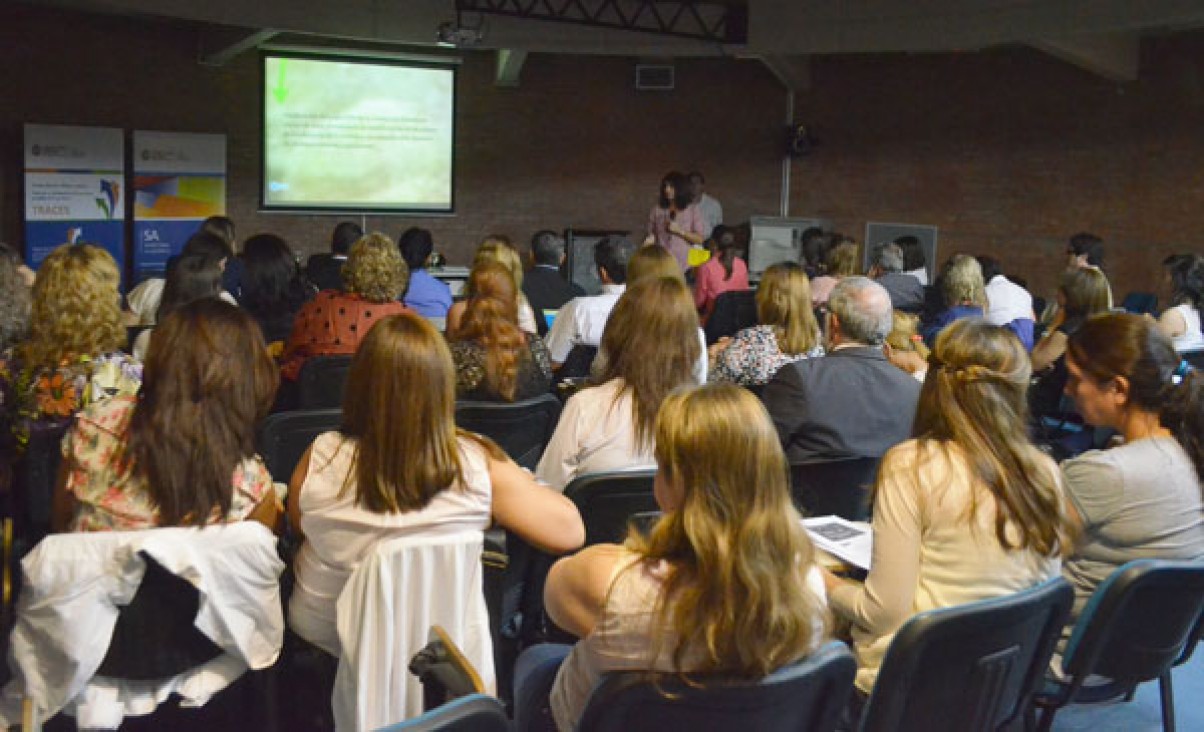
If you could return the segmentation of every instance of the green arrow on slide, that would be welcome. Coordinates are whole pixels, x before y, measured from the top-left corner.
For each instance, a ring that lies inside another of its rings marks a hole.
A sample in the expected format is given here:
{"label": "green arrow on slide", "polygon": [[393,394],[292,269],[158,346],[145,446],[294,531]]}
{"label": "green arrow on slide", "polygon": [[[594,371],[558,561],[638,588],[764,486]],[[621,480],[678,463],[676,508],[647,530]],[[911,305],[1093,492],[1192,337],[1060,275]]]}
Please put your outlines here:
{"label": "green arrow on slide", "polygon": [[278,59],[278,74],[276,84],[272,92],[278,103],[284,104],[288,91],[285,85],[286,59]]}

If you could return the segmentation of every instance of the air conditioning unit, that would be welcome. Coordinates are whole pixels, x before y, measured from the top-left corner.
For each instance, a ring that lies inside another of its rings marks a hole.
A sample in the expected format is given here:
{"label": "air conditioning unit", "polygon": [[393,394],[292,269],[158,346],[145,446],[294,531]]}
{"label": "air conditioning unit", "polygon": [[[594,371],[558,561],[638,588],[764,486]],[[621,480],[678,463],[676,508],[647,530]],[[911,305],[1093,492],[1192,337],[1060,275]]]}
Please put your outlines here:
{"label": "air conditioning unit", "polygon": [[675,88],[674,66],[668,65],[637,64],[635,78],[635,89],[643,91],[670,91]]}

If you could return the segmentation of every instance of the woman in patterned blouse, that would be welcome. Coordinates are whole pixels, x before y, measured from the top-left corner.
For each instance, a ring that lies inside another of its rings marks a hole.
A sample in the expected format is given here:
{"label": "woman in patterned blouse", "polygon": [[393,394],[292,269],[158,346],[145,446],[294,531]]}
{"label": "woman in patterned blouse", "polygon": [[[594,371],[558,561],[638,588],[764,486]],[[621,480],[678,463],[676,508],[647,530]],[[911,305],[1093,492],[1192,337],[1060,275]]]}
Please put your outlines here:
{"label": "woman in patterned blouse", "polygon": [[255,453],[255,428],[271,406],[279,378],[255,321],[236,307],[215,298],[199,300],[172,311],[158,324],[147,355],[144,383],[140,397],[120,396],[92,405],[81,412],[63,442],[64,460],[54,502],[54,524],[57,530],[91,531],[133,530],[166,526],[195,526],[254,518],[273,528],[278,507],[269,472]]}
{"label": "woman in patterned blouse", "polygon": [[395,244],[385,234],[373,233],[365,236],[353,245],[342,271],[345,291],[326,290],[300,308],[284,352],[281,376],[295,382],[305,361],[314,355],[353,355],[373,324],[385,317],[409,310],[396,300],[405,292],[409,277],[409,271]]}
{"label": "woman in patterned blouse", "polygon": [[128,340],[121,316],[118,267],[110,254],[98,246],[83,243],[59,246],[43,261],[35,280],[28,338],[0,356],[0,408],[4,409],[18,452],[22,452],[32,436],[61,434],[77,411],[95,402],[117,395],[136,395],[141,383],[141,364],[119,351]]}
{"label": "woman in patterned blouse", "polygon": [[763,274],[756,297],[759,325],[744,329],[731,338],[722,339],[711,347],[711,370],[707,381],[729,382],[744,386],[761,386],[769,382],[782,366],[806,358],[824,355],[818,327],[813,311],[809,281],[803,268],[791,261],[770,266]]}
{"label": "woman in patterned blouse", "polygon": [[486,262],[475,266],[470,274],[467,288],[474,294],[468,299],[458,329],[449,334],[450,346],[456,371],[457,398],[491,401],[513,401],[531,398],[549,391],[552,376],[550,357],[542,339],[521,330],[518,325],[516,292],[510,272],[500,263]]}

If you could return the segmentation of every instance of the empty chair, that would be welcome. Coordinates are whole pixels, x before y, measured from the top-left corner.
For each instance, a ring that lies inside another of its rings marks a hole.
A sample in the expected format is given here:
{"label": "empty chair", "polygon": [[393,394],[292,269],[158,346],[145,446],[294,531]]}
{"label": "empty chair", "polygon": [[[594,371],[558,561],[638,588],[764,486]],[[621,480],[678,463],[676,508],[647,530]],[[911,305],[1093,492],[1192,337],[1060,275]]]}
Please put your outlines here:
{"label": "empty chair", "polygon": [[1000,730],[1023,716],[1044,674],[1073,601],[1073,589],[1063,578],[1056,578],[1028,590],[998,598],[925,612],[912,617],[896,634],[888,650],[862,718],[861,732],[880,732],[923,729],[929,732],[975,730]]}
{"label": "empty chair", "polygon": [[0,722],[6,726],[18,719],[6,703],[27,695],[40,721],[62,711],[77,717],[80,728],[118,728],[123,717],[150,714],[174,692],[190,705],[199,707],[249,669],[265,669],[275,664],[283,643],[284,626],[278,580],[283,568],[272,533],[254,521],[200,528],[169,528],[138,531],[58,534],[46,538],[21,562],[25,579],[9,649],[14,675],[0,708]]}
{"label": "empty chair", "polygon": [[876,477],[880,459],[874,456],[841,460],[794,464],[790,465],[792,494],[796,507],[806,516],[835,515],[853,521],[863,521],[868,519],[870,512],[870,493]]}
{"label": "empty chair", "polygon": [[413,719],[383,728],[378,732],[510,732],[510,723],[502,703],[495,698],[481,694],[473,694],[455,700]]}
{"label": "empty chair", "polygon": [[311,357],[306,359],[300,370],[297,381],[297,409],[324,409],[341,407],[347,379],[353,357],[349,355],[328,355]]}
{"label": "empty chair", "polygon": [[26,550],[47,534],[50,528],[52,496],[57,475],[62,458],[61,445],[63,437],[70,426],[70,422],[50,429],[32,431],[24,454],[16,461],[12,496],[16,533],[22,547]]}
{"label": "empty chair", "polygon": [[741,330],[757,324],[756,292],[751,290],[727,292],[720,294],[715,301],[714,307],[704,327],[707,345],[713,344],[722,337],[734,335]]}
{"label": "empty chair", "polygon": [[[1175,727],[1171,667],[1188,657],[1201,632],[1201,614],[1204,609],[1204,564],[1147,559],[1126,563],[1098,587],[1081,614],[1067,643],[1061,662],[1065,680],[1051,680],[1036,698],[1036,705],[1044,710],[1039,729],[1050,730],[1057,710],[1069,703],[1102,701],[1130,693],[1138,684],[1155,679],[1160,681],[1163,728],[1171,732]],[[1092,674],[1107,677],[1111,683],[1088,686],[1084,683]]]}
{"label": "empty chair", "polygon": [[342,421],[341,408],[282,412],[269,415],[260,426],[257,437],[257,451],[263,459],[274,481],[288,483],[295,467],[316,437],[323,433],[339,429]]}
{"label": "empty chair", "polygon": [[565,488],[565,496],[572,500],[580,512],[586,528],[586,546],[599,543],[622,543],[627,535],[630,521],[651,512],[659,511],[653,491],[655,469],[638,469],[583,475],[571,481]]}
{"label": "empty chair", "polygon": [[1127,312],[1137,314],[1157,314],[1158,298],[1155,293],[1134,291],[1127,294],[1124,298],[1120,307]]}
{"label": "empty chair", "polygon": [[461,401],[456,401],[455,418],[458,427],[491,438],[520,466],[534,470],[555,429],[561,410],[561,402],[553,395],[547,394],[531,399],[514,403]]}
{"label": "empty chair", "polygon": [[759,732],[821,732],[834,729],[851,693],[856,664],[849,650],[841,642],[831,641],[805,659],[777,670],[759,682],[727,682],[696,677],[687,683],[672,675],[663,675],[652,681],[644,671],[609,674],[591,695],[578,728],[582,732],[666,732],[671,729],[704,732],[727,730],[755,730]]}

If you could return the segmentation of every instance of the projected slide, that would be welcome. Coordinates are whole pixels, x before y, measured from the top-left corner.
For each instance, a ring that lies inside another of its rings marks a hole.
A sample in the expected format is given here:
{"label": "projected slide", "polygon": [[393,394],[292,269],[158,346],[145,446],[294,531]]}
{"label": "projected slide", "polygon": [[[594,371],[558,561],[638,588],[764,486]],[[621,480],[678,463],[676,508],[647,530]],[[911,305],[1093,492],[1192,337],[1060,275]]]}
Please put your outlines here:
{"label": "projected slide", "polygon": [[453,209],[453,139],[455,70],[449,67],[428,67],[375,62],[270,56],[264,56],[264,126],[262,200],[265,208],[290,209],[405,210],[449,212]]}

